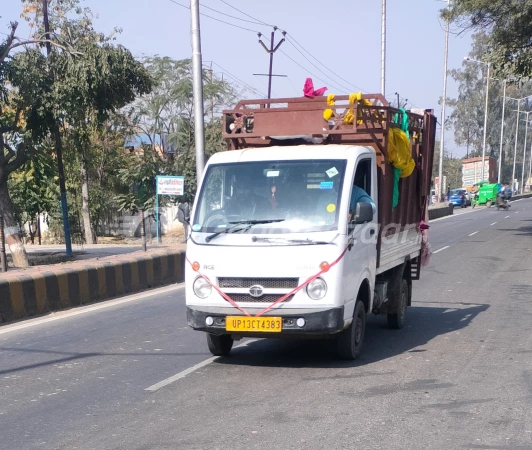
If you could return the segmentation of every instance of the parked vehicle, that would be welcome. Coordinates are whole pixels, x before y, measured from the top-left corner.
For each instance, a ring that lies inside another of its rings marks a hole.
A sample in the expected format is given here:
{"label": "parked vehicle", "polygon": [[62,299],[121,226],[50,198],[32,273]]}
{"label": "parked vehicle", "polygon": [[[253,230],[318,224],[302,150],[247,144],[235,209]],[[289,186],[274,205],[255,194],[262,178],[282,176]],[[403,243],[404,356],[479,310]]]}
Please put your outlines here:
{"label": "parked vehicle", "polygon": [[[380,94],[366,95],[353,107],[354,123],[344,116],[349,96],[336,96],[337,106],[328,105],[325,97],[240,101],[233,110],[223,112],[223,132],[230,151],[217,153],[209,159],[194,204],[187,248],[186,297],[188,325],[207,334],[207,343],[213,355],[228,355],[234,341],[246,337],[298,337],[334,339],[340,358],[357,359],[363,344],[366,314],[386,314],[389,327],[399,329],[405,325],[407,308],[412,302],[412,281],[420,278],[422,246],[421,218],[428,222],[428,205],[434,148],[436,120],[432,111],[408,112],[408,121],[403,121],[403,112],[390,106]],[[410,138],[402,149],[412,157],[412,173],[400,180],[398,204],[394,207],[394,170],[387,157],[393,150],[391,146],[392,123],[409,125]],[[358,202],[354,216],[350,218],[351,194],[361,188],[373,199],[376,209],[369,203]],[[324,120],[324,110],[332,118]]]}
{"label": "parked vehicle", "polygon": [[460,207],[464,208],[468,206],[468,203],[466,195],[466,190],[464,189],[455,189],[450,191],[450,193],[449,202],[453,204],[454,207]]}
{"label": "parked vehicle", "polygon": [[464,193],[466,201],[466,206],[471,206],[472,204],[472,197],[470,192],[465,188],[461,188],[460,190]]}
{"label": "parked vehicle", "polygon": [[435,189],[431,189],[431,191],[430,195],[432,204],[434,204],[438,203],[438,199],[436,194],[435,193]]}

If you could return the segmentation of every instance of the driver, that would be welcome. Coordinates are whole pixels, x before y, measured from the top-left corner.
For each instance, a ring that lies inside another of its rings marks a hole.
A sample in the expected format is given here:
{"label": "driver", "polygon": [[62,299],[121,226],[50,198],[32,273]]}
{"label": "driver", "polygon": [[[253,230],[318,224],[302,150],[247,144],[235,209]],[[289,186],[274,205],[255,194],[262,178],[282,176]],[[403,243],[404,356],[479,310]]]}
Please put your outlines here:
{"label": "driver", "polygon": [[373,214],[377,213],[376,212],[376,206],[373,201],[371,197],[367,194],[365,190],[354,184],[353,188],[350,201],[349,213],[348,220],[350,221],[354,218],[356,207],[359,202],[366,202],[371,204],[373,210]]}
{"label": "driver", "polygon": [[250,219],[255,219],[258,212],[266,209],[267,207],[272,208],[268,203],[267,199],[254,194],[254,187],[253,178],[248,176],[242,176],[237,178],[233,184],[233,195],[227,203],[225,210],[227,215],[235,215]]}

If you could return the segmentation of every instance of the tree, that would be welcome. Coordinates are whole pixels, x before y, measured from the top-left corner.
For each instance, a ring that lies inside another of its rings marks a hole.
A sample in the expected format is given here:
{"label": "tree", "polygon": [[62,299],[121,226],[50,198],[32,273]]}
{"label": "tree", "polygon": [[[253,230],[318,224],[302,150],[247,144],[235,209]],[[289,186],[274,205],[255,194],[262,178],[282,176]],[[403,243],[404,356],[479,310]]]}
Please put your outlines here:
{"label": "tree", "polygon": [[[13,206],[8,189],[8,180],[10,175],[22,166],[30,157],[33,147],[25,132],[24,108],[15,101],[12,96],[6,93],[3,101],[0,102],[0,214],[4,217],[6,241],[10,249],[14,265],[25,268],[28,264],[28,259],[21,240],[19,227],[13,213]],[[6,63],[0,62],[0,66]]]}
{"label": "tree", "polygon": [[453,0],[450,12],[442,14],[454,21],[464,30],[482,31],[488,34],[489,54],[489,60],[494,63],[494,67],[500,76],[514,75],[520,78],[529,78],[532,74],[532,2],[528,0]]}
{"label": "tree", "polygon": [[[8,184],[9,176],[25,164],[32,154],[34,142],[31,141],[31,134],[26,128],[28,116],[31,116],[31,112],[21,99],[17,91],[9,90],[8,88],[13,69],[12,53],[17,48],[40,43],[51,43],[43,36],[36,36],[25,40],[17,37],[16,32],[18,26],[17,22],[11,22],[10,31],[5,40],[0,43],[0,214],[4,216],[6,241],[10,249],[14,265],[25,268],[28,264],[27,256],[20,235],[20,231],[13,212],[13,205],[9,195]],[[36,74],[38,66],[34,66],[26,74],[26,79],[31,80]],[[33,107],[38,109],[39,97],[33,99],[34,103]]]}
{"label": "tree", "polygon": [[[55,207],[58,201],[59,195],[56,185],[56,173],[53,166],[53,160],[49,157],[47,148],[43,146],[36,150],[31,159],[26,162],[19,170],[13,173],[8,183],[10,197],[12,198],[15,218],[21,229],[27,223],[32,242],[33,244],[35,235],[39,230],[39,217],[42,212],[51,212]],[[51,142],[44,145],[51,146]]]}
{"label": "tree", "polygon": [[[151,77],[140,62],[136,61],[128,50],[121,46],[113,44],[113,36],[106,36],[95,31],[92,25],[92,15],[89,9],[79,9],[80,0],[55,0],[58,5],[50,17],[50,30],[61,39],[71,43],[78,53],[73,56],[69,53],[56,51],[53,58],[49,58],[53,63],[49,69],[54,75],[54,86],[55,94],[50,105],[54,108],[63,109],[63,114],[59,119],[69,124],[73,141],[79,153],[82,191],[82,214],[86,242],[93,243],[89,204],[88,153],[91,131],[99,126],[108,118],[109,114],[132,102],[139,95],[147,94],[151,90],[152,82]],[[74,11],[79,15],[73,19],[69,17]],[[40,1],[27,1],[28,4],[40,4]]]}
{"label": "tree", "polygon": [[[155,56],[144,59],[147,69],[155,81],[155,86],[150,94],[139,99],[130,112],[133,123],[139,134],[147,136],[149,143],[145,148],[153,162],[149,162],[149,158],[143,158],[143,164],[149,164],[145,171],[139,167],[138,173],[130,172],[129,183],[142,181],[131,177],[142,177],[146,182],[148,174],[152,176],[163,173],[181,175],[185,176],[185,194],[181,201],[193,201],[196,189],[195,144],[194,137],[194,114],[192,69],[191,60],[176,61],[166,57]],[[221,119],[213,114],[221,107],[232,105],[235,100],[235,91],[229,83],[214,76],[205,69],[203,73],[204,94],[206,115],[212,116],[205,124],[206,148],[206,158],[226,148],[222,138]],[[161,136],[166,137],[167,148],[161,147]],[[166,151],[170,145],[175,149],[175,153],[170,154]],[[127,203],[125,195],[120,197],[123,205]]]}
{"label": "tree", "polygon": [[[457,158],[453,158],[449,156],[448,152],[444,152],[443,161],[443,176],[446,177],[447,183],[446,182],[447,188],[452,189],[462,187],[462,160]],[[439,161],[440,149],[440,143],[436,142],[435,146],[434,161]],[[432,177],[433,180],[439,176],[439,167],[437,163],[433,164]]]}
{"label": "tree", "polygon": [[[92,25],[92,15],[89,9],[80,7],[80,0],[23,0],[24,7],[23,14],[35,31],[35,36],[27,43],[38,44],[11,56],[8,69],[2,69],[2,75],[16,95],[16,107],[26,114],[26,133],[36,142],[52,137],[54,144],[54,153],[58,164],[62,203],[66,206],[66,187],[62,156],[64,140],[68,139],[79,155],[80,162],[79,166],[82,183],[82,206],[85,234],[88,242],[92,242],[88,190],[88,159],[91,133],[103,123],[110,114],[131,102],[138,96],[149,92],[152,82],[151,77],[140,62],[136,61],[127,49],[113,44],[112,37],[96,32]],[[20,155],[19,168],[25,161],[24,152],[12,150],[9,155]],[[7,184],[0,183],[0,200],[2,196],[2,186],[7,193]],[[46,44],[46,56],[42,53],[41,44]],[[19,131],[12,125],[9,131]],[[5,205],[7,209],[12,208],[6,200]],[[9,45],[14,48],[15,37]],[[45,14],[49,7],[50,14]],[[45,18],[39,23],[38,18]]]}
{"label": "tree", "polygon": [[[467,157],[481,156],[483,143],[486,91],[486,66],[472,61],[464,61],[461,69],[450,71],[450,75],[458,82],[458,97],[454,99],[447,99],[453,110],[450,116],[450,121],[454,129],[455,142],[461,146],[466,146]],[[507,82],[502,162],[502,180],[510,182],[512,173],[515,145],[517,112],[517,102],[510,98],[522,98],[532,93],[532,83],[512,81]],[[490,79],[486,143],[486,155],[499,160],[500,149],[503,90],[503,83],[501,79]],[[469,55],[471,59],[485,61],[489,48],[489,36],[483,33],[478,33],[473,36],[473,44]],[[522,149],[524,145],[525,131],[525,123],[520,121],[521,125],[517,138],[517,148]],[[520,102],[520,111],[526,111],[532,109],[532,103],[525,101]],[[522,151],[517,151],[518,171],[523,165]]]}

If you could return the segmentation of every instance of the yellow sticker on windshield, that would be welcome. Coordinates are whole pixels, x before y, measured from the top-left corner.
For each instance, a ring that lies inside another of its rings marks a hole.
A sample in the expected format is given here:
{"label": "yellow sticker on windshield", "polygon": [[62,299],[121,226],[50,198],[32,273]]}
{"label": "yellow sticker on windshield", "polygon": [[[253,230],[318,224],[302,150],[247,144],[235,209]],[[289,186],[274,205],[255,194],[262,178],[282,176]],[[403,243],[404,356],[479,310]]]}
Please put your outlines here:
{"label": "yellow sticker on windshield", "polygon": [[326,208],[329,213],[331,213],[335,211],[336,209],[336,205],[334,204],[328,204]]}

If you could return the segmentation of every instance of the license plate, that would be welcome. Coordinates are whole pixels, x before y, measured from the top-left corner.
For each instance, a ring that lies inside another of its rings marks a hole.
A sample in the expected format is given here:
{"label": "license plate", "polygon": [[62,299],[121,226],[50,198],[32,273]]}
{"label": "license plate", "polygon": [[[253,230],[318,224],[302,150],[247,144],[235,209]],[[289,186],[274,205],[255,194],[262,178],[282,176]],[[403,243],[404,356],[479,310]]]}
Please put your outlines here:
{"label": "license plate", "polygon": [[233,316],[226,316],[226,331],[240,331],[263,332],[282,332],[282,317],[255,317]]}

